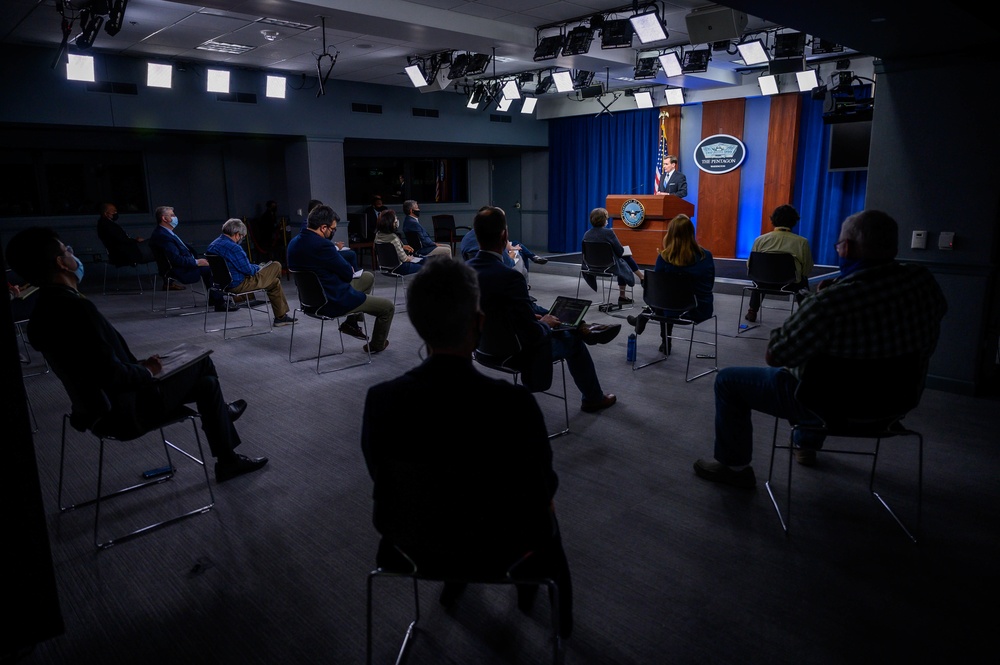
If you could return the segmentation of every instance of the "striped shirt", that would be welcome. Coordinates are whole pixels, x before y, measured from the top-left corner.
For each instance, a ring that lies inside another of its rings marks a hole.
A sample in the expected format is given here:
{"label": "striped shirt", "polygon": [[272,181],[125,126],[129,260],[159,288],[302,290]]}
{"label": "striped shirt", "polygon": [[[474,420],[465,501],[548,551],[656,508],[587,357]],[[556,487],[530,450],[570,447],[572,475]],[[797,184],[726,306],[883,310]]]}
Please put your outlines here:
{"label": "striped shirt", "polygon": [[929,357],[937,344],[941,321],[947,309],[947,302],[933,275],[925,267],[893,262],[857,271],[804,299],[798,310],[780,327],[771,332],[768,350],[772,364],[786,366],[794,371],[813,356],[822,355],[855,359],[891,358],[914,352],[922,353]]}

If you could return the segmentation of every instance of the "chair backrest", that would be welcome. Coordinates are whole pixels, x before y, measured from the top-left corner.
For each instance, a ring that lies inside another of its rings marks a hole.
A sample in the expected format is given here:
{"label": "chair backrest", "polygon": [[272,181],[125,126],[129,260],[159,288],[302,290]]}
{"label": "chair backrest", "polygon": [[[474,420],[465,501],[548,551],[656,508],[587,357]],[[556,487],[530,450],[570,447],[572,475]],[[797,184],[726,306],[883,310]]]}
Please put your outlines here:
{"label": "chair backrest", "polygon": [[610,243],[602,241],[582,241],[582,247],[583,261],[590,271],[613,271],[615,264],[615,258],[614,251]]}
{"label": "chair backrest", "polygon": [[170,263],[164,251],[160,247],[151,244],[150,248],[154,257],[157,267],[157,272],[161,277],[166,278],[171,269]]}
{"label": "chair backrest", "polygon": [[453,242],[456,228],[454,216],[449,214],[438,214],[432,216],[432,221],[434,233],[434,238],[436,242]]}
{"label": "chair backrest", "polygon": [[795,262],[792,254],[784,252],[751,252],[748,263],[748,277],[756,283],[769,284],[789,284],[796,281]]}
{"label": "chair backrest", "polygon": [[818,416],[831,431],[864,436],[866,432],[879,433],[898,421],[919,404],[925,384],[928,362],[924,354],[913,353],[893,358],[881,359],[851,359],[828,356],[817,356],[808,361],[803,369],[796,391],[796,400]]}
{"label": "chair backrest", "polygon": [[400,266],[401,262],[392,243],[385,243],[375,242],[374,246],[380,270],[385,273],[392,271]]}
{"label": "chair backrest", "polygon": [[698,303],[692,287],[691,279],[686,275],[679,273],[661,272],[646,270],[645,275],[643,292],[644,302],[655,310],[668,310],[674,312],[685,312],[696,308]]}
{"label": "chair backrest", "polygon": [[509,318],[505,316],[495,315],[491,316],[487,313],[476,352],[485,360],[498,364],[520,352],[522,347],[519,339]]}
{"label": "chair backrest", "polygon": [[289,270],[297,289],[300,304],[303,310],[308,313],[312,313],[327,304],[328,299],[320,281],[315,272],[311,271],[303,271]]}
{"label": "chair backrest", "polygon": [[232,281],[231,273],[225,258],[220,255],[206,253],[205,256],[211,269],[213,286],[222,290],[227,290]]}
{"label": "chair backrest", "polygon": [[348,236],[353,242],[356,237],[359,240],[368,240],[366,225],[366,217],[365,213],[347,213],[348,223]]}
{"label": "chair backrest", "polygon": [[419,249],[422,246],[420,234],[416,232],[404,232],[406,240],[406,244],[410,246],[415,250]]}

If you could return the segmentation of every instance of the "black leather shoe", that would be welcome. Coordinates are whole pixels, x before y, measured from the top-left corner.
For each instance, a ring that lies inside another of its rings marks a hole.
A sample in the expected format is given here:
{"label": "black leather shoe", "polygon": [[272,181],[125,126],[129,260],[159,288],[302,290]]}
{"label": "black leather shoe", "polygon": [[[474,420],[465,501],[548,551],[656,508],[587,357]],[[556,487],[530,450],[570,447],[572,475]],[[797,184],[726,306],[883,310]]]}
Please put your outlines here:
{"label": "black leather shoe", "polygon": [[460,582],[445,582],[441,593],[439,597],[439,603],[447,609],[453,608],[458,598],[462,593],[466,587],[466,583]]}
{"label": "black leather shoe", "polygon": [[222,462],[217,461],[215,467],[215,474],[217,483],[221,483],[241,475],[255,471],[261,468],[268,463],[268,458],[264,457],[258,458],[250,458],[240,454],[236,454],[234,459]]}
{"label": "black leather shoe", "polygon": [[608,343],[615,339],[621,330],[621,324],[610,324],[612,325],[600,324],[580,325],[580,333],[584,342],[589,345],[603,344]]}
{"label": "black leather shoe", "polygon": [[593,401],[584,400],[581,406],[581,410],[588,413],[593,413],[609,407],[615,404],[617,400],[615,395],[610,393],[604,395],[601,399]]}
{"label": "black leather shoe", "polygon": [[214,308],[216,312],[235,312],[240,308],[236,304],[231,301],[221,301],[214,304]]}
{"label": "black leather shoe", "polygon": [[231,422],[236,422],[244,413],[247,407],[247,402],[241,398],[228,404],[228,411]]}
{"label": "black leather shoe", "polygon": [[755,475],[752,467],[748,466],[738,471],[733,469],[714,460],[710,461],[699,459],[694,464],[694,470],[697,476],[710,481],[729,485],[745,489],[753,489],[755,485]]}
{"label": "black leather shoe", "polygon": [[339,328],[339,332],[361,340],[368,341],[368,338],[358,324],[357,324],[352,321],[345,321]]}
{"label": "black leather shoe", "polygon": [[534,255],[536,256],[532,256],[530,260],[535,263],[541,265],[548,263],[548,259]]}
{"label": "black leather shoe", "polygon": [[633,315],[627,316],[627,322],[635,328],[635,334],[640,335],[644,331],[649,319],[641,314],[637,316]]}

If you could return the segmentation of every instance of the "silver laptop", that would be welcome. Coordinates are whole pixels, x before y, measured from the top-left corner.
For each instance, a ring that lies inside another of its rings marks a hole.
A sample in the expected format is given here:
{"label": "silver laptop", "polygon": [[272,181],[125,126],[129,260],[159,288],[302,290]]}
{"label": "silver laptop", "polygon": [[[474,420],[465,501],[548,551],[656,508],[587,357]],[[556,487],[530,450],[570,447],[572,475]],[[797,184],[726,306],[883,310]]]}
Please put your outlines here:
{"label": "silver laptop", "polygon": [[584,317],[593,301],[563,296],[557,296],[548,313],[560,320],[560,324],[552,329],[557,330],[566,330],[575,328],[583,322]]}

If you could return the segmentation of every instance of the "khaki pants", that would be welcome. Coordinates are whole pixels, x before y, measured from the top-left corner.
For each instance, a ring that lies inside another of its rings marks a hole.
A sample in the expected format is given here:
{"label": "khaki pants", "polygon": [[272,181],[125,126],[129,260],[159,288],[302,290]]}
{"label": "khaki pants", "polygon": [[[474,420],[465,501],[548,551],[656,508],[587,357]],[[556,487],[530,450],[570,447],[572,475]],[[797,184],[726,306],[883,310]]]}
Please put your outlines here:
{"label": "khaki pants", "polygon": [[371,295],[374,285],[374,274],[368,271],[364,271],[361,276],[352,280],[352,288],[367,295],[365,302],[349,312],[349,318],[360,318],[360,314],[369,314],[375,316],[376,320],[371,338],[371,344],[374,349],[381,349],[386,341],[394,314],[395,308],[393,302],[388,299]]}
{"label": "khaki pants", "polygon": [[236,293],[243,293],[261,289],[265,290],[274,313],[274,317],[279,318],[288,313],[289,309],[283,290],[280,279],[282,268],[281,264],[277,262],[271,262],[255,274],[247,277],[232,291]]}

